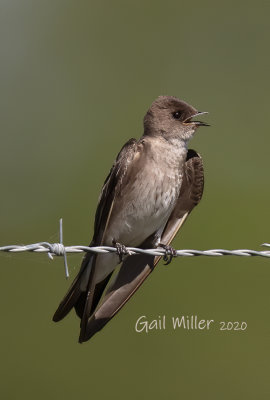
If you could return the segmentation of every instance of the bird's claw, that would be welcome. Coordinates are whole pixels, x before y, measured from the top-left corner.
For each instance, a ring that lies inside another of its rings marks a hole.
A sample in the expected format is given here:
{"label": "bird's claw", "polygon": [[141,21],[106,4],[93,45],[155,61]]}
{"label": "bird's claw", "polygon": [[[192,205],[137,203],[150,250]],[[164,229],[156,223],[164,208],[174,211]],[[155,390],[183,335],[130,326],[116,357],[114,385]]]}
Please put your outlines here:
{"label": "bird's claw", "polygon": [[177,256],[177,251],[172,247],[171,246],[160,243],[159,246],[160,247],[162,247],[165,251],[165,255],[164,253],[163,259],[165,262],[164,266],[165,265],[171,264],[172,258]]}
{"label": "bird's claw", "polygon": [[114,247],[116,248],[116,253],[119,257],[119,262],[122,262],[123,260],[123,256],[128,255],[131,253],[127,250],[126,246],[113,240],[112,242]]}

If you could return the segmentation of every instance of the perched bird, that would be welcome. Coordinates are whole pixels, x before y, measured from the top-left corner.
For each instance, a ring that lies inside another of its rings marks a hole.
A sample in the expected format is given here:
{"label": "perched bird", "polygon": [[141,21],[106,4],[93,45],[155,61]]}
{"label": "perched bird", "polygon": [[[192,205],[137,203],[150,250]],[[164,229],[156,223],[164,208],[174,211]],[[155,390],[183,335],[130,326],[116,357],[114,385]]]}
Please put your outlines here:
{"label": "perched bird", "polygon": [[[99,254],[87,253],[84,257],[79,273],[53,316],[53,320],[57,322],[66,316],[73,307],[81,320],[79,342],[87,341],[109,321],[125,304],[152,271],[161,258],[142,254],[127,255],[126,247],[153,248],[160,246],[164,247],[170,260],[175,251],[170,247],[170,243],[189,214],[202,198],[204,179],[202,159],[195,151],[187,149],[188,143],[199,126],[209,126],[204,122],[193,120],[194,117],[204,114],[178,98],[170,96],[160,96],[154,101],[144,117],[144,133],[139,140],[131,139],[123,146],[114,163],[102,189],[95,217],[94,235],[90,246],[113,245],[117,248],[117,253]],[[113,271],[121,260],[122,264],[117,276],[110,281]]]}

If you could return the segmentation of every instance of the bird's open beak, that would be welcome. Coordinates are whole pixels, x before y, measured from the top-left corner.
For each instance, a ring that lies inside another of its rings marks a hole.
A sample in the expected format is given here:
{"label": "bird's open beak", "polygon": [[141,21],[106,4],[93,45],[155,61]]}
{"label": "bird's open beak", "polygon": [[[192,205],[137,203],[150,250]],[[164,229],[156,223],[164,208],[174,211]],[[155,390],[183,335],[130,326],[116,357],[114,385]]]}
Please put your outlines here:
{"label": "bird's open beak", "polygon": [[192,123],[197,125],[198,126],[210,126],[209,124],[201,121],[194,121],[193,118],[199,116],[199,115],[208,114],[208,112],[199,112],[198,110],[198,112],[185,120],[184,123]]}

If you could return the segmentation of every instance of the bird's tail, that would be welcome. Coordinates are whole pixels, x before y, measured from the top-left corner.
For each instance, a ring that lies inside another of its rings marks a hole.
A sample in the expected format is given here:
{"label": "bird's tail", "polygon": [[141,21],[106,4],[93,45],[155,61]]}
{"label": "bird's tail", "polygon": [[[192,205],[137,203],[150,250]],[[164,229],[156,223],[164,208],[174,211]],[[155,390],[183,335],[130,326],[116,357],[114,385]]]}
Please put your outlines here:
{"label": "bird's tail", "polygon": [[84,341],[85,333],[88,321],[88,320],[94,312],[111,277],[112,273],[108,274],[103,281],[96,283],[95,276],[95,267],[97,255],[87,253],[84,259],[80,270],[62,301],[56,311],[53,317],[53,321],[57,322],[63,319],[71,310],[74,307],[77,314],[81,320],[81,329],[79,341],[80,342]]}
{"label": "bird's tail", "polygon": [[96,256],[92,254],[87,253],[84,259],[80,270],[78,274],[75,278],[70,287],[67,293],[61,302],[56,311],[53,317],[53,321],[57,322],[63,319],[71,310],[74,307],[78,316],[82,318],[83,313],[86,299],[87,297],[87,291],[88,287],[87,283],[89,280],[91,275],[91,271],[94,267]]}

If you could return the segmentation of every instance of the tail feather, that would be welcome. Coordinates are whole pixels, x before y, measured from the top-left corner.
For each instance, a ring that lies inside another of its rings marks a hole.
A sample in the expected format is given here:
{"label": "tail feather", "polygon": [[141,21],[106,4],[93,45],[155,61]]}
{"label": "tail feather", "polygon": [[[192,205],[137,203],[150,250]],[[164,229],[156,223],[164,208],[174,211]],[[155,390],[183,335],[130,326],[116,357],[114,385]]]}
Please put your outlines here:
{"label": "tail feather", "polygon": [[71,310],[80,298],[80,297],[82,293],[80,287],[80,276],[78,275],[73,282],[65,297],[64,298],[61,302],[53,316],[53,320],[54,322],[58,322],[64,318]]}
{"label": "tail feather", "polygon": [[53,317],[53,321],[57,322],[61,320],[70,312],[73,307],[78,309],[78,314],[80,317],[82,305],[83,303],[83,299],[87,294],[86,290],[84,289],[85,285],[85,281],[89,275],[88,270],[91,269],[92,271],[92,267],[96,258],[94,254],[87,253],[83,261],[80,271],[72,283],[67,293],[61,302],[56,311]]}
{"label": "tail feather", "polygon": [[53,317],[53,321],[57,322],[63,319],[71,310],[74,306],[77,315],[81,320],[81,332],[79,342],[85,336],[85,332],[88,320],[94,312],[100,300],[111,277],[112,273],[110,273],[102,282],[95,283],[95,267],[96,255],[90,255],[88,253],[83,262],[81,270],[73,282],[63,300],[62,300]]}
{"label": "tail feather", "polygon": [[87,341],[98,331],[102,329],[110,320],[124,305],[130,298],[153,270],[155,265],[155,260],[157,263],[157,257],[141,254],[137,255],[129,256],[123,263],[115,281],[109,286],[105,295],[100,305],[97,309],[87,321],[83,336],[81,335],[81,341]]}

